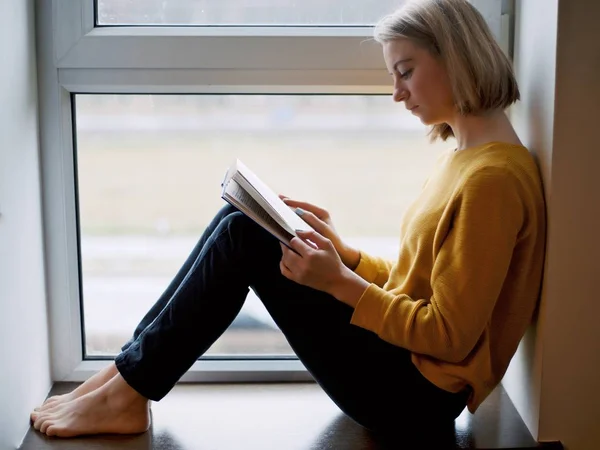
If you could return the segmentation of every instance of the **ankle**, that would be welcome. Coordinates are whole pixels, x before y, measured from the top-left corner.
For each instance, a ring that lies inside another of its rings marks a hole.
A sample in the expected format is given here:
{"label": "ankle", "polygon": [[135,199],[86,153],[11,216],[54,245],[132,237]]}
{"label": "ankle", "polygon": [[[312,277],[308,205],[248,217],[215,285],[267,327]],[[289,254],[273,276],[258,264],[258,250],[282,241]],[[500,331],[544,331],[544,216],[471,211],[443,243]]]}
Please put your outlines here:
{"label": "ankle", "polygon": [[128,384],[120,374],[113,377],[105,386],[106,388],[104,392],[107,401],[112,405],[116,407],[134,407],[138,406],[144,408],[148,407],[149,400],[140,394]]}

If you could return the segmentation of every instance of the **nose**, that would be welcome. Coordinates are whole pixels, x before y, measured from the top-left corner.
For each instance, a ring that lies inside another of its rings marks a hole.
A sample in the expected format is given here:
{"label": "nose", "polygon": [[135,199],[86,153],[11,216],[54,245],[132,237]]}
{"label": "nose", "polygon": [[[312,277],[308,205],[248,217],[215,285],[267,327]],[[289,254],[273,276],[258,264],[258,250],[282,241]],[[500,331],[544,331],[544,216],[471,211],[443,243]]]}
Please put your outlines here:
{"label": "nose", "polygon": [[409,94],[407,90],[406,90],[404,86],[396,81],[394,84],[394,88],[392,97],[394,102],[399,102],[397,103],[404,101],[408,98]]}

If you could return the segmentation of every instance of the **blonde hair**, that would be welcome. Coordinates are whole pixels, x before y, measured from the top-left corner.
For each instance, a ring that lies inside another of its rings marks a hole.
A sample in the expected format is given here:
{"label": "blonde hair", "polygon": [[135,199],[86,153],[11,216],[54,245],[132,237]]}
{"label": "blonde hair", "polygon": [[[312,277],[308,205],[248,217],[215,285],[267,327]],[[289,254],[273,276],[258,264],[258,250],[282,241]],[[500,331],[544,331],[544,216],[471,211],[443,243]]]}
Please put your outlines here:
{"label": "blonde hair", "polygon": [[[455,105],[459,113],[466,115],[477,115],[486,111],[500,108],[504,109],[520,99],[519,89],[513,72],[512,65],[497,43],[482,15],[466,0],[412,0],[395,12],[381,19],[375,27],[374,38],[379,44],[402,38],[406,38],[426,48],[445,65],[450,81]],[[429,133],[433,141],[439,139],[446,140],[453,135],[451,127],[445,123],[434,125]]]}

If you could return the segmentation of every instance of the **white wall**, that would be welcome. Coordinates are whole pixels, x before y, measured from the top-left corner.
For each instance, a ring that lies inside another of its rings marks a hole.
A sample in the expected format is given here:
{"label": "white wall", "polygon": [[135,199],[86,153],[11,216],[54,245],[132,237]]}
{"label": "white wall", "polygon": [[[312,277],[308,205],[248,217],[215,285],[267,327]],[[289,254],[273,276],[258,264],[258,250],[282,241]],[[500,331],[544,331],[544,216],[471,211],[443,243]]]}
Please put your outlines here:
{"label": "white wall", "polygon": [[[541,170],[549,214],[553,214],[551,172],[553,151],[554,107],[558,0],[517,0],[515,14],[514,66],[521,94],[521,101],[511,109],[511,119],[521,139],[535,156]],[[538,436],[540,404],[543,336],[545,329],[544,320],[540,320],[528,330],[503,380],[503,385],[533,435]],[[548,279],[546,271],[542,293],[542,300],[538,314],[539,319],[544,317],[547,303]]]}
{"label": "white wall", "polygon": [[551,203],[553,211],[549,224],[552,232],[549,244],[547,295],[547,307],[544,315],[546,330],[542,351],[542,374],[539,436],[541,440],[561,439],[569,450],[598,449],[600,444],[600,296],[597,283],[600,279],[600,133],[600,28],[597,21],[600,16],[600,3],[583,0],[561,0],[559,7],[554,132]]}
{"label": "white wall", "polygon": [[34,20],[33,0],[1,0],[0,6],[0,276],[0,450],[17,448],[24,436],[29,423],[29,412],[47,393],[51,385],[49,364],[48,339],[43,257],[40,181]]}
{"label": "white wall", "polygon": [[542,300],[537,325],[530,330],[513,361],[503,383],[533,434],[540,441],[561,440],[568,450],[596,449],[600,444],[600,327],[598,323],[600,304],[596,282],[600,277],[600,239],[598,235],[600,228],[600,148],[597,122],[600,117],[600,30],[597,23],[600,12],[600,4],[581,0],[518,0],[517,5],[518,22],[515,62],[520,83],[524,94],[523,102],[515,111],[513,119],[524,140],[537,155],[545,182],[548,207],[548,242],[546,268]]}

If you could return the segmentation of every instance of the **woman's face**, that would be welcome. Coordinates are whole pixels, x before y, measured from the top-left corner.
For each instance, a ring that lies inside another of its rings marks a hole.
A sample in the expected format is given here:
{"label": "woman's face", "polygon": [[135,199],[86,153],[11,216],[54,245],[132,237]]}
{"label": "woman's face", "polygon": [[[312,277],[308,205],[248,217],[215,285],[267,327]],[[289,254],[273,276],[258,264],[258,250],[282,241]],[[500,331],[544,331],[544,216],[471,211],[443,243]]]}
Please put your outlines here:
{"label": "woman's face", "polygon": [[397,39],[383,43],[383,54],[388,71],[392,75],[394,84],[393,101],[398,102],[404,102],[406,107],[426,125],[432,125],[451,122],[455,112],[451,86],[445,67],[426,49],[407,39]]}

